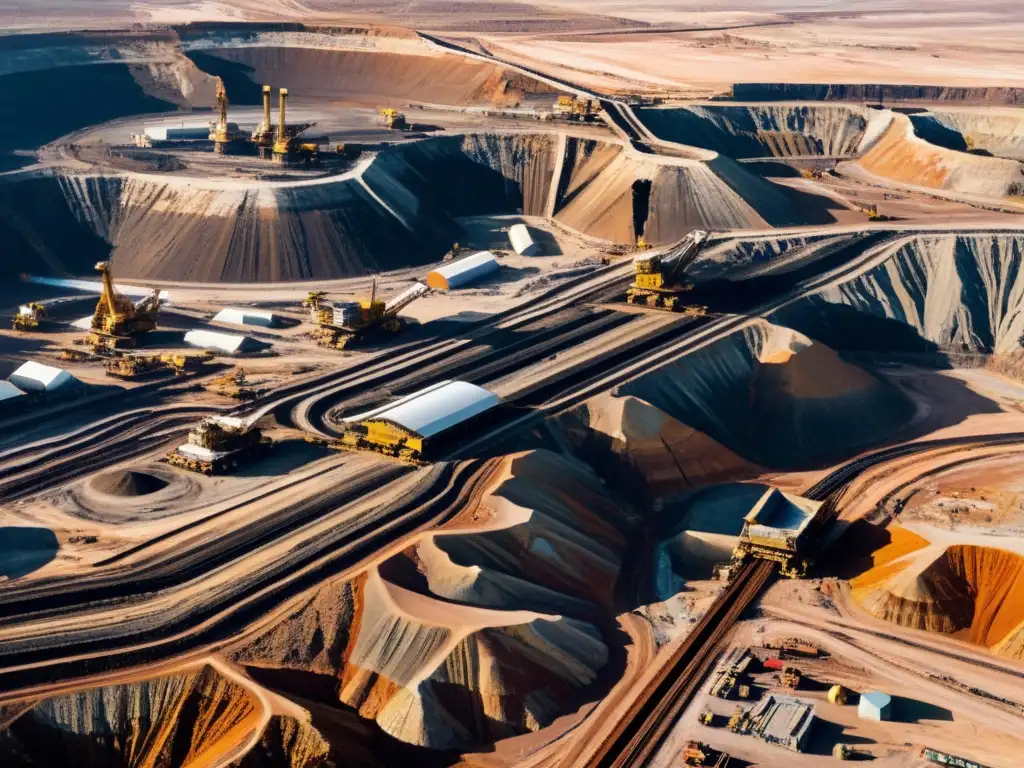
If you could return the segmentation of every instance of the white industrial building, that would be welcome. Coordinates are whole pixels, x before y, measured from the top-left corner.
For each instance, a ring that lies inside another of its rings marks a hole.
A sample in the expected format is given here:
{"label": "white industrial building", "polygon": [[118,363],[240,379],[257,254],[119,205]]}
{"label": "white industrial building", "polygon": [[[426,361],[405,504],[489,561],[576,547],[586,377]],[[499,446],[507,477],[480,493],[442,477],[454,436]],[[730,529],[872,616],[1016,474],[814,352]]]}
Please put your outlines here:
{"label": "white industrial building", "polygon": [[187,344],[199,348],[230,355],[249,354],[260,352],[270,347],[270,344],[246,336],[203,330],[193,330],[185,333],[184,340]]}
{"label": "white industrial building", "polygon": [[539,255],[541,250],[539,245],[533,237],[528,227],[521,222],[510,227],[508,234],[510,243],[513,249],[517,254],[525,256],[532,256]]}
{"label": "white industrial building", "polygon": [[497,272],[500,266],[494,254],[489,251],[482,251],[461,259],[451,262],[427,274],[426,282],[429,287],[438,290],[450,290],[464,286]]}
{"label": "white industrial building", "polygon": [[41,364],[33,361],[28,361],[22,365],[8,377],[8,381],[16,387],[25,392],[42,392],[51,393],[68,387],[77,381],[72,375],[63,369]]}
{"label": "white industrial building", "polygon": [[158,126],[148,126],[144,128],[144,135],[153,141],[176,141],[199,140],[208,140],[211,129],[210,123],[208,122],[183,124],[176,126],[172,125]]}
{"label": "white industrial building", "polygon": [[874,721],[887,721],[891,719],[892,715],[892,698],[887,694],[876,691],[861,694],[858,706],[858,716],[862,719]]}
{"label": "white industrial building", "polygon": [[218,312],[213,319],[214,322],[236,325],[244,325],[268,328],[276,327],[280,324],[277,316],[268,311],[249,308],[235,308],[227,307]]}
{"label": "white industrial building", "polygon": [[8,381],[0,381],[0,409],[7,409],[17,403],[22,398],[27,394],[14,384]]}

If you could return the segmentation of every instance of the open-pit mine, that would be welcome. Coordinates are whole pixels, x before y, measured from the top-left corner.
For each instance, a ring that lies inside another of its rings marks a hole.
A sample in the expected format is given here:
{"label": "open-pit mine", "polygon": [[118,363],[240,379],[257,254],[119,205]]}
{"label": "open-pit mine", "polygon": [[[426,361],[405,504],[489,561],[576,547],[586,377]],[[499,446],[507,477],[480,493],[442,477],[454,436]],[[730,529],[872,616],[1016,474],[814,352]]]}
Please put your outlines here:
{"label": "open-pit mine", "polygon": [[320,768],[404,766],[487,768],[817,767],[849,759],[903,767],[1017,768],[1024,748],[1024,344],[1024,13],[1010,4],[899,1],[885,4],[735,0],[709,10],[682,2],[400,2],[0,1],[0,469],[0,766],[89,768]]}

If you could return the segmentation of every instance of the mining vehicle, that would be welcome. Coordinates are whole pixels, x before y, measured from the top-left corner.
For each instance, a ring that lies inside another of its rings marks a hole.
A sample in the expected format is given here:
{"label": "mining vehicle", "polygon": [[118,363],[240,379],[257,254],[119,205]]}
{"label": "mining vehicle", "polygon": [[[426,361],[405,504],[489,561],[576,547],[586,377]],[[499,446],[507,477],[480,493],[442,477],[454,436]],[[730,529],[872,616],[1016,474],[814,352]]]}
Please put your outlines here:
{"label": "mining vehicle", "polygon": [[307,297],[307,305],[315,315],[315,326],[311,336],[320,346],[341,349],[364,342],[368,338],[379,333],[397,333],[405,324],[398,313],[414,301],[430,292],[426,285],[418,282],[388,302],[377,299],[377,281],[373,279],[370,298],[352,302],[344,302],[329,308],[324,307],[322,296],[311,302],[313,294]]}
{"label": "mining vehicle", "polygon": [[98,352],[116,350],[136,347],[137,337],[156,328],[156,320],[159,307],[159,290],[155,289],[152,295],[136,303],[129,298],[117,293],[112,282],[109,262],[104,261],[96,264],[96,268],[102,275],[103,289],[92,319],[89,342]]}
{"label": "mining vehicle", "polygon": [[208,475],[228,473],[269,449],[273,444],[251,420],[234,417],[217,415],[205,418],[189,432],[187,442],[179,446],[167,456],[167,461],[173,466]]}
{"label": "mining vehicle", "polygon": [[214,151],[219,154],[227,154],[229,144],[245,139],[244,135],[236,124],[228,122],[228,109],[229,103],[223,81],[218,78],[216,89],[216,100],[218,112],[218,120],[212,124],[208,139],[214,143]]}
{"label": "mining vehicle", "polygon": [[553,108],[555,115],[573,121],[592,121],[601,110],[601,101],[580,96],[560,95]]}
{"label": "mining vehicle", "polygon": [[261,390],[251,386],[244,369],[240,368],[236,370],[230,370],[211,380],[207,386],[208,391],[238,400],[247,401],[255,399],[261,394]]}
{"label": "mining vehicle", "polygon": [[160,356],[160,361],[177,375],[184,375],[188,373],[198,371],[213,361],[213,355],[209,352],[202,352],[200,353],[187,354],[179,353],[168,353]]}
{"label": "mining vehicle", "polygon": [[727,726],[729,730],[735,733],[746,732],[748,725],[748,713],[742,707],[738,706],[730,717]]}
{"label": "mining vehicle", "polygon": [[408,126],[406,116],[395,108],[391,107],[382,107],[378,109],[378,113],[383,119],[383,123],[388,129],[397,130],[405,130]]}
{"label": "mining vehicle", "polygon": [[17,314],[14,315],[12,324],[13,330],[26,331],[30,331],[38,329],[41,321],[46,315],[46,310],[43,304],[35,302],[28,303],[30,304],[20,306]]}
{"label": "mining vehicle", "polygon": [[159,356],[151,355],[125,355],[121,353],[117,353],[105,361],[105,369],[106,375],[126,380],[134,380],[144,378],[166,370],[166,366],[161,360]]}
{"label": "mining vehicle", "polygon": [[731,762],[731,758],[727,753],[717,750],[702,742],[691,740],[686,743],[681,756],[684,765],[708,768],[727,768]]}
{"label": "mining vehicle", "polygon": [[802,675],[801,671],[797,668],[792,666],[785,666],[780,673],[780,681],[783,687],[792,690],[796,690],[799,686],[801,681]]}
{"label": "mining vehicle", "polygon": [[683,302],[683,295],[693,288],[691,284],[681,281],[682,272],[698,255],[709,236],[708,231],[694,230],[674,249],[666,254],[650,254],[643,251],[634,258],[635,280],[627,291],[627,301],[632,304],[645,304],[650,307],[674,311],[687,311],[704,315],[707,311],[705,307],[686,307]]}
{"label": "mining vehicle", "polygon": [[986,766],[969,759],[960,757],[923,746],[918,755],[918,759],[927,760],[938,765],[954,766],[957,768],[987,768]]}
{"label": "mining vehicle", "polygon": [[701,724],[709,727],[713,726],[715,720],[715,716],[710,707],[706,707],[698,714],[698,720]]}

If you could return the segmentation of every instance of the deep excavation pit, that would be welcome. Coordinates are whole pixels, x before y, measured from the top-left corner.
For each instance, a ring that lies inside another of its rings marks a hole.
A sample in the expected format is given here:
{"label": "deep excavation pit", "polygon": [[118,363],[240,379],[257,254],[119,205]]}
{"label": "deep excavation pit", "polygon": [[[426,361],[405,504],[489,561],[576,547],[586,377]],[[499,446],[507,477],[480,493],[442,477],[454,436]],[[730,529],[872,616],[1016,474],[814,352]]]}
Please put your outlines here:
{"label": "deep excavation pit", "polygon": [[906,627],[953,635],[968,642],[986,647],[1009,658],[1024,659],[1024,601],[1020,596],[1024,583],[1024,555],[994,547],[973,545],[934,545],[921,536],[894,524],[889,526],[887,543],[872,554],[871,568],[851,580],[854,598],[876,617]]}

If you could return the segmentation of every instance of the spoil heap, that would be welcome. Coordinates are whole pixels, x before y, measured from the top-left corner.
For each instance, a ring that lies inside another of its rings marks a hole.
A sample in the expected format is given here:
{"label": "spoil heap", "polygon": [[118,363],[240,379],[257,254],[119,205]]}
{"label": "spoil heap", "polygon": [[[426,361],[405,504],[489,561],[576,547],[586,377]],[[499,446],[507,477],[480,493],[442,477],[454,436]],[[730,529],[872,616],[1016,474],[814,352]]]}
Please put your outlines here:
{"label": "spoil heap", "polygon": [[915,134],[913,125],[907,115],[895,114],[891,124],[872,147],[857,163],[865,169],[878,176],[913,186],[928,187],[965,195],[995,198],[1021,194],[1024,190],[1024,177],[1021,164],[1016,161],[955,151],[931,144]]}
{"label": "spoil heap", "polygon": [[893,540],[873,555],[873,567],[851,581],[855,598],[874,616],[907,627],[956,635],[970,642],[991,648],[1012,658],[1024,658],[1021,637],[1024,614],[1024,556],[1008,551],[974,544],[946,546],[932,544],[916,534],[894,525],[888,528]]}
{"label": "spoil heap", "polygon": [[910,116],[916,135],[930,143],[957,151],[1024,161],[1024,118],[1018,110],[955,111],[951,110],[935,110]]}
{"label": "spoil heap", "polygon": [[262,706],[256,696],[239,685],[226,679],[209,666],[196,670],[124,684],[101,687],[39,701],[12,717],[0,718],[0,757],[5,765],[71,765],[95,768],[124,765],[142,768],[170,765],[188,768],[218,764],[248,742],[262,725]]}
{"label": "spoil heap", "polygon": [[104,494],[121,497],[133,497],[153,494],[167,487],[168,482],[162,478],[143,472],[128,470],[116,470],[98,475],[90,480],[91,489]]}
{"label": "spoil heap", "polygon": [[921,235],[894,245],[885,258],[815,294],[796,301],[771,319],[796,328],[811,329],[827,342],[849,348],[886,349],[902,345],[916,352],[927,346],[922,339],[945,350],[1008,353],[1017,349],[1024,330],[1024,279],[1019,275],[1024,258],[1024,237],[1011,233],[946,234],[942,235]]}
{"label": "spoil heap", "polygon": [[297,681],[317,680],[321,703],[340,702],[353,708],[399,741],[437,749],[464,749],[543,727],[578,704],[581,690],[595,681],[609,654],[600,632],[591,622],[521,608],[549,606],[578,613],[609,608],[625,542],[621,529],[632,520],[607,500],[602,484],[586,467],[555,455],[539,452],[508,457],[494,470],[487,493],[439,532],[420,536],[406,551],[350,579],[323,586],[285,619],[235,653],[235,659],[257,671],[270,670],[287,690],[289,674]]}
{"label": "spoil heap", "polygon": [[785,105],[762,104],[746,106],[694,105],[684,107],[639,109],[636,113],[658,138],[665,140],[715,151],[733,158],[812,156],[852,156],[858,152],[874,112],[865,108],[841,105]]}
{"label": "spoil heap", "polygon": [[621,393],[639,398],[719,442],[747,460],[771,469],[819,466],[888,437],[911,417],[914,408],[904,394],[863,370],[844,361],[831,349],[787,328],[758,321],[686,356],[684,361],[647,374],[621,387]]}

